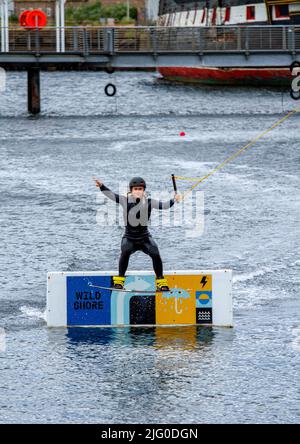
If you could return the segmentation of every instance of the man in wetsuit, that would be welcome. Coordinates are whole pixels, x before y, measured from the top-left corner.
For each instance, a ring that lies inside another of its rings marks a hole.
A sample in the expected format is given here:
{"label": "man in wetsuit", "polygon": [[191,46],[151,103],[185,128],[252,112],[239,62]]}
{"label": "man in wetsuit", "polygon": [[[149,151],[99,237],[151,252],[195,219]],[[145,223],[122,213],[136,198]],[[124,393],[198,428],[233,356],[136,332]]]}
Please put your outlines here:
{"label": "man in wetsuit", "polygon": [[113,276],[114,287],[120,289],[124,289],[125,275],[131,254],[139,250],[152,257],[153,266],[156,276],[156,286],[158,291],[169,291],[167,280],[163,277],[163,266],[159,250],[148,229],[148,222],[150,218],[152,208],[157,209],[167,209],[173,206],[175,202],[180,200],[180,195],[175,194],[174,198],[164,202],[145,197],[146,182],[140,177],[133,177],[129,184],[130,193],[126,196],[119,195],[113,192],[100,181],[95,179],[96,186],[109,198],[122,206],[124,219],[126,228],[121,243],[121,254],[119,262],[119,276]]}

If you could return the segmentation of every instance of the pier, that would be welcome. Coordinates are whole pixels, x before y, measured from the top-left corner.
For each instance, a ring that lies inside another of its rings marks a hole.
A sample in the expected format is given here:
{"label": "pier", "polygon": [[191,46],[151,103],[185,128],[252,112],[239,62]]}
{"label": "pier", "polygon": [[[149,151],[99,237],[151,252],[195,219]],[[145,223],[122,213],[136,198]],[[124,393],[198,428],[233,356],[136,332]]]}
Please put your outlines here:
{"label": "pier", "polygon": [[121,69],[143,69],[178,66],[195,67],[207,66],[212,67],[289,67],[292,62],[300,58],[300,26],[267,26],[165,27],[61,27],[57,26],[31,29],[2,26],[0,36],[1,43],[0,66],[5,69],[26,69],[28,73],[28,111],[37,114],[40,109],[40,95],[39,78],[41,69],[84,69],[91,67],[108,70]]}

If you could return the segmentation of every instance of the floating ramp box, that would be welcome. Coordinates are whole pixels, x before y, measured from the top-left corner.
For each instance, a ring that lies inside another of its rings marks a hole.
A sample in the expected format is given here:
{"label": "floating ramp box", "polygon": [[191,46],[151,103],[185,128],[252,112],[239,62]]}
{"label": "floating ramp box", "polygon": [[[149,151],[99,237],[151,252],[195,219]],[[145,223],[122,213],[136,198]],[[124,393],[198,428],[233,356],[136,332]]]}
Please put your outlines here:
{"label": "floating ramp box", "polygon": [[[116,271],[96,272],[49,272],[47,282],[47,327],[101,327],[137,325],[158,325],[162,326],[187,325],[207,325],[233,327],[232,304],[232,270],[187,270],[180,271],[165,272],[171,292],[155,293],[155,277],[152,271],[132,271],[127,273],[125,287],[133,292],[112,291],[112,276],[116,275]],[[90,285],[105,287],[104,290]]]}

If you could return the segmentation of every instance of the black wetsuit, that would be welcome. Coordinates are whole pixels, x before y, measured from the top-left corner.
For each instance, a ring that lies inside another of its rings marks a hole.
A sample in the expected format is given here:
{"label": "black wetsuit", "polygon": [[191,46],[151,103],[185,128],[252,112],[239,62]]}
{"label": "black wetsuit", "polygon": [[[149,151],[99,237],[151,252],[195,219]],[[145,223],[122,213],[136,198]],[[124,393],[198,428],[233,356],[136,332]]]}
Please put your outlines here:
{"label": "black wetsuit", "polygon": [[122,206],[123,210],[123,215],[126,228],[121,243],[121,254],[119,262],[119,276],[125,276],[131,254],[139,250],[152,257],[153,267],[157,278],[163,278],[163,266],[159,250],[148,229],[148,222],[150,218],[152,209],[167,209],[173,206],[175,202],[173,198],[165,202],[149,198],[135,199],[131,194],[128,196],[118,195],[102,184],[100,190],[109,198]]}

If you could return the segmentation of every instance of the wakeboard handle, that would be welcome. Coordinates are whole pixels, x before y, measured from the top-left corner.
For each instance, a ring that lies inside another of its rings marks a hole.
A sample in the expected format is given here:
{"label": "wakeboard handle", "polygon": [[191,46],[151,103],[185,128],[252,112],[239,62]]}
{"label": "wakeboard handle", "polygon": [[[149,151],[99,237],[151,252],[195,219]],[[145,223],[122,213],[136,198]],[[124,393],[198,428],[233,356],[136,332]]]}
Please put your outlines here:
{"label": "wakeboard handle", "polygon": [[175,176],[173,173],[171,176],[172,179],[174,192],[177,193],[177,186]]}

